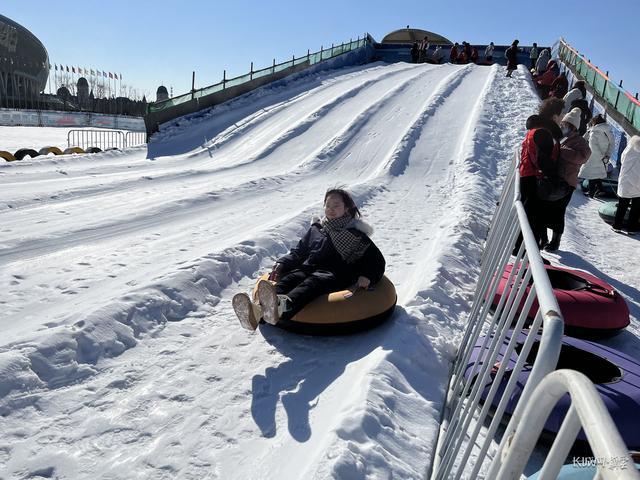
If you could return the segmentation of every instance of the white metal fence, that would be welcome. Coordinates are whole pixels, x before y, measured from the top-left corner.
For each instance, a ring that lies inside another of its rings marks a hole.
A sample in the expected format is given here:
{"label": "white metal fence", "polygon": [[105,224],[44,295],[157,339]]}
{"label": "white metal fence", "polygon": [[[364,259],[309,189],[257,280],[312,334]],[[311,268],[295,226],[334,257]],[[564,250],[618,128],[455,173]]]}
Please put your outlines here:
{"label": "white metal fence", "polygon": [[96,147],[105,150],[114,148],[121,149],[146,143],[146,132],[126,132],[110,130],[76,129],[72,129],[67,134],[68,147],[79,147],[85,150],[89,148]]}
{"label": "white metal fence", "polygon": [[[520,197],[518,171],[519,150],[516,153],[489,231],[483,256],[480,276],[461,345],[453,368],[431,476],[431,480],[485,478],[490,479],[519,478],[529,456],[515,453],[524,451],[522,445],[513,446],[524,436],[527,449],[532,438],[527,432],[522,433],[522,427],[533,422],[529,417],[523,422],[524,408],[533,409],[528,403],[536,388],[556,367],[561,347],[564,323]],[[584,407],[570,413],[569,425],[559,435],[565,442],[550,454],[554,458],[549,473],[565,460],[570,437],[578,420],[586,422]],[[539,339],[537,355],[523,389],[519,378],[534,344]],[[620,437],[610,418],[602,420],[601,440]],[[621,441],[610,444],[617,455],[628,455]],[[541,307],[533,320],[527,318],[535,299]],[[528,429],[541,431],[547,418],[540,414],[534,428]],[[633,472],[626,476],[611,476],[605,471],[603,478],[640,478]],[[591,397],[599,396],[591,383]],[[503,438],[496,449],[498,433]],[[504,432],[498,429],[509,420]],[[509,264],[511,268],[508,276],[504,272]],[[521,388],[519,400],[512,406]],[[535,391],[536,398],[545,394]],[[586,388],[583,381],[579,393]],[[506,454],[507,461],[503,464],[502,459]],[[505,412],[509,407],[511,418]],[[536,336],[541,327],[541,337]]]}

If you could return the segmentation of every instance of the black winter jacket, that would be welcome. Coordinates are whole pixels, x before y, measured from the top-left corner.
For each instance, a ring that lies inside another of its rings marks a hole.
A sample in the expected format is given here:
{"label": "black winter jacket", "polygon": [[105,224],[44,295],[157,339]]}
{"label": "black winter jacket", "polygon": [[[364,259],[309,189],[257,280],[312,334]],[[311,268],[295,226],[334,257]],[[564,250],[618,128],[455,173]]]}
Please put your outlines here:
{"label": "black winter jacket", "polygon": [[386,262],[380,251],[363,230],[370,232],[371,227],[359,220],[354,221],[354,228],[348,228],[352,232],[369,241],[370,244],[361,258],[353,264],[346,263],[335,248],[329,236],[322,227],[320,223],[314,219],[312,225],[296,246],[286,255],[278,259],[277,263],[281,264],[283,274],[296,269],[302,270],[310,273],[314,271],[327,271],[332,273],[339,279],[348,283],[354,283],[360,275],[368,278],[373,285],[378,282],[384,274]]}

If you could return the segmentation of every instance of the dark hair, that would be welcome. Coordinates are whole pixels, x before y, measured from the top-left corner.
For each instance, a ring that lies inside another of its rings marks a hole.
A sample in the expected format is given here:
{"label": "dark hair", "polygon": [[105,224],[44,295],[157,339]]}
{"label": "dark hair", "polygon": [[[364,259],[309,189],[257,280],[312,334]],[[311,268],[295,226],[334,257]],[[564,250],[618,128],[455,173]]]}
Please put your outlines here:
{"label": "dark hair", "polygon": [[349,215],[355,218],[359,218],[361,215],[359,210],[352,197],[345,189],[339,188],[331,188],[325,193],[324,202],[322,203],[326,203],[327,199],[330,195],[337,195],[341,197]]}
{"label": "dark hair", "polygon": [[577,81],[574,85],[574,88],[576,88],[580,90],[582,94],[583,98],[586,98],[586,86],[584,81],[580,80],[581,81]]}
{"label": "dark hair", "polygon": [[606,123],[606,119],[600,114],[597,114],[591,119],[590,124],[592,125],[596,125],[604,123]]}
{"label": "dark hair", "polygon": [[540,106],[538,114],[542,117],[551,120],[554,115],[559,115],[563,112],[565,101],[559,98],[553,97],[544,100]]}

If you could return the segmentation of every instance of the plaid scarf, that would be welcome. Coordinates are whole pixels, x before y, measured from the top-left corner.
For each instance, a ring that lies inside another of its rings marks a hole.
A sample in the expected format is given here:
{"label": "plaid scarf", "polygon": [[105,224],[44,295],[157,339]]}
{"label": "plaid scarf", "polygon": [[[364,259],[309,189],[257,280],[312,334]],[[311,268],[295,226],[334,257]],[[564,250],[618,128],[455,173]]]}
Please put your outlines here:
{"label": "plaid scarf", "polygon": [[364,254],[370,244],[368,238],[357,235],[348,230],[349,225],[353,220],[353,216],[345,215],[335,219],[323,218],[321,223],[323,228],[329,236],[335,248],[342,258],[347,263],[352,264],[359,260]]}

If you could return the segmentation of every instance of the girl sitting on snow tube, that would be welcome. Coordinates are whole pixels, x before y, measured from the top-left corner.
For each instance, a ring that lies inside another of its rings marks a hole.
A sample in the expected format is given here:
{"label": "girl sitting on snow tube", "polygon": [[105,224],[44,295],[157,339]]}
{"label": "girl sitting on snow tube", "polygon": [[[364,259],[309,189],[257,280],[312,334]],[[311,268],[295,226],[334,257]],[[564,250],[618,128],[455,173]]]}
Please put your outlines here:
{"label": "girl sitting on snow tube", "polygon": [[350,194],[342,189],[329,189],[324,196],[325,217],[321,220],[315,217],[310,228],[294,249],[276,261],[268,280],[259,280],[256,293],[257,304],[244,292],[234,296],[232,304],[242,326],[255,331],[261,318],[266,322],[273,325],[290,320],[310,302],[319,296],[354,285],[356,289],[365,289],[381,280],[385,269],[385,261],[380,251],[370,238],[374,229],[360,218],[360,212]]}

